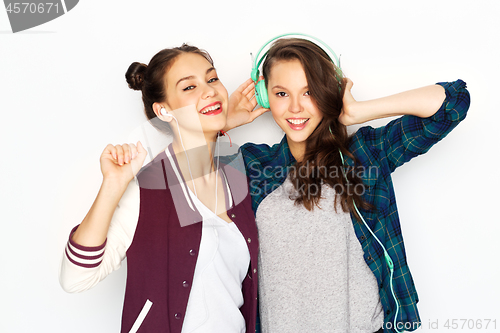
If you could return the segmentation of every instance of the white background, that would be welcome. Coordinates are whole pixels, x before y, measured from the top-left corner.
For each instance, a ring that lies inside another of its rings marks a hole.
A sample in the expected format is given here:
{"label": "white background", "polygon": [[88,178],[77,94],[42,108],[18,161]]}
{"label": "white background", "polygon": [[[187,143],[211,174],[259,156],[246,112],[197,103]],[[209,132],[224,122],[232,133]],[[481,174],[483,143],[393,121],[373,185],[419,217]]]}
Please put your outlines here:
{"label": "white background", "polygon": [[[451,134],[428,153],[397,170],[393,176],[409,263],[420,298],[419,307],[423,324],[421,331],[447,332],[443,325],[447,319],[495,319],[500,330],[499,246],[496,237],[499,231],[498,123],[500,36],[500,1],[312,1],[109,1],[83,0],[67,14],[53,21],[22,33],[12,34],[6,12],[0,9],[0,109],[1,139],[0,332],[115,332],[119,330],[126,274],[124,267],[108,277],[93,289],[81,294],[66,294],[58,284],[58,268],[68,233],[86,214],[100,186],[99,155],[107,143],[121,143],[144,120],[140,93],[128,89],[123,75],[132,61],[147,62],[160,49],[188,42],[208,50],[214,59],[220,77],[230,93],[249,76],[251,67],[249,52],[254,52],[271,37],[286,32],[305,32],[326,41],[341,57],[343,70],[354,82],[353,94],[359,100],[375,98],[441,81],[452,81],[460,78],[467,82],[472,101],[468,116]],[[276,143],[283,134],[267,114],[254,123],[230,132],[232,139],[240,144],[247,141]],[[428,323],[437,321],[440,329],[431,330]],[[388,119],[370,123],[375,127],[385,124]]]}

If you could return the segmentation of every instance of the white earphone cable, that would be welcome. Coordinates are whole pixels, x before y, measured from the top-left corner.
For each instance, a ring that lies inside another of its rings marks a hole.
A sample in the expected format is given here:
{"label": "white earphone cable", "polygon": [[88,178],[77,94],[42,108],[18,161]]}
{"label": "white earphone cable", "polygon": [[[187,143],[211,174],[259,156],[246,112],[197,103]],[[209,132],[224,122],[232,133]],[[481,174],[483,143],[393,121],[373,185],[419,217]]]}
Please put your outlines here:
{"label": "white earphone cable", "polygon": [[216,140],[217,158],[216,174],[215,185],[215,209],[214,211],[217,216],[218,193],[217,191],[218,185],[218,181],[219,163],[220,156],[219,145],[219,138],[220,137],[216,136]]}
{"label": "white earphone cable", "polygon": [[180,140],[181,144],[186,156],[188,167],[188,168],[193,186],[195,196],[198,197],[194,180],[190,166],[189,159],[187,152],[183,144],[182,136],[180,132],[180,129],[179,124],[175,116],[171,114],[169,115],[174,118],[176,122],[178,130]]}
{"label": "white earphone cable", "polygon": [[[216,169],[215,186],[215,208],[214,212],[217,216],[218,200],[218,180],[220,153],[218,135],[216,138],[217,161]],[[181,144],[186,156],[188,167],[188,168],[193,185],[194,193],[196,197],[198,197],[194,180],[191,169],[188,155],[186,150],[183,144],[182,136],[180,130],[179,124],[175,116],[171,114],[168,115],[175,119],[178,131]]]}
{"label": "white earphone cable", "polygon": [[[394,300],[396,304],[396,310],[393,321],[394,328],[397,333],[402,333],[399,330],[396,322],[400,307],[399,302],[395,294],[393,283],[394,265],[392,259],[388,253],[385,247],[368,225],[353,200],[353,204],[355,209],[365,226],[382,248],[387,265],[388,264],[390,272],[390,277],[389,281],[392,294]],[[341,155],[342,164],[344,167],[344,158],[342,153],[339,148],[340,157]],[[349,182],[345,173],[344,172],[344,176],[347,182]],[[331,133],[331,128],[330,131]]]}

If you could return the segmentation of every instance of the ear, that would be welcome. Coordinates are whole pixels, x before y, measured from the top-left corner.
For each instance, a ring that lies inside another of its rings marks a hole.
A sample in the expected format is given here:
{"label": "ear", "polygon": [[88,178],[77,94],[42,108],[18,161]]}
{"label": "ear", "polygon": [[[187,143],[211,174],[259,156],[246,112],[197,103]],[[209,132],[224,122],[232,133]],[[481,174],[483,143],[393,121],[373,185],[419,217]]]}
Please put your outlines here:
{"label": "ear", "polygon": [[165,108],[166,112],[171,114],[171,110],[167,104],[165,103],[160,104],[155,102],[152,106],[152,108],[156,115],[159,119],[165,122],[171,122],[173,118],[174,117],[171,117],[165,116],[161,114],[161,109],[164,108]]}

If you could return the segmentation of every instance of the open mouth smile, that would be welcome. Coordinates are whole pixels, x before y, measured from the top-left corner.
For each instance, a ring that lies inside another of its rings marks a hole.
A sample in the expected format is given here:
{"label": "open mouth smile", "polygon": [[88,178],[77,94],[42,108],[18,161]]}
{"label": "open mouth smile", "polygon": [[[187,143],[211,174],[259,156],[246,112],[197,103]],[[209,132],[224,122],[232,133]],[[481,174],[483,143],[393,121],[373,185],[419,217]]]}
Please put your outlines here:
{"label": "open mouth smile", "polygon": [[210,104],[205,107],[201,110],[198,112],[204,115],[216,115],[222,112],[222,107],[221,102],[216,102],[211,104]]}
{"label": "open mouth smile", "polygon": [[294,130],[301,130],[306,127],[307,124],[310,118],[290,118],[286,119],[289,126]]}

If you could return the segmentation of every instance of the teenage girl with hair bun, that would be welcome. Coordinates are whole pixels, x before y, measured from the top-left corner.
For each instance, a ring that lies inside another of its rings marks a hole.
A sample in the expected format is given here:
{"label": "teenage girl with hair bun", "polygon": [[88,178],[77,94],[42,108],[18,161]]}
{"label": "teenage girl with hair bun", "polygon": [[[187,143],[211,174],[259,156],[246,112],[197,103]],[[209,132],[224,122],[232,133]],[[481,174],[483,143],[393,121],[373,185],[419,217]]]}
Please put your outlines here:
{"label": "teenage girl with hair bun", "polygon": [[69,292],[79,292],[91,288],[113,271],[119,268],[123,259],[127,256],[127,280],[122,317],[121,332],[253,332],[255,328],[257,303],[257,256],[258,246],[257,231],[248,193],[245,176],[241,177],[229,166],[223,166],[214,156],[216,137],[225,126],[228,109],[248,108],[241,113],[248,119],[256,117],[264,109],[248,114],[257,104],[248,100],[253,93],[253,84],[247,82],[238,88],[235,99],[230,99],[218,76],[209,54],[193,46],[184,45],[176,48],[162,50],[152,58],[149,64],[133,63],[125,75],[130,88],[141,91],[146,115],[156,128],[173,136],[173,143],[141,169],[147,153],[141,144],[106,146],[100,158],[103,181],[96,199],[82,222],[71,231],[61,265],[60,280],[62,287]]}

